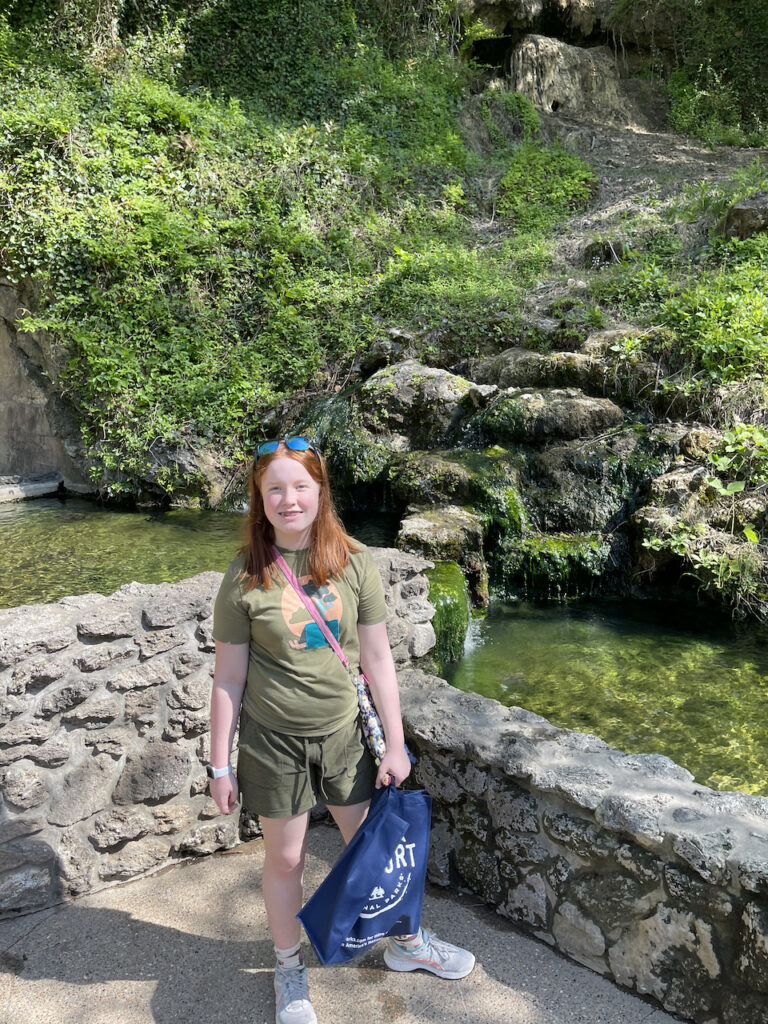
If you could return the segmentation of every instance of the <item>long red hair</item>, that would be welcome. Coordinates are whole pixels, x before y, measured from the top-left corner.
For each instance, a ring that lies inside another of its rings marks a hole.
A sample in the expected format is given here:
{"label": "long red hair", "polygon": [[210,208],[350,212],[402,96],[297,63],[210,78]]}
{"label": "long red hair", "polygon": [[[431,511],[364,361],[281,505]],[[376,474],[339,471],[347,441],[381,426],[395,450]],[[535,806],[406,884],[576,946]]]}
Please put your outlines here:
{"label": "long red hair", "polygon": [[275,542],[274,528],[265,515],[260,486],[264,473],[275,458],[288,456],[298,462],[319,486],[318,511],[311,527],[307,570],[314,584],[320,586],[328,583],[329,578],[340,576],[349,562],[349,555],[360,549],[343,528],[334,505],[324,459],[313,450],[294,451],[281,442],[275,452],[260,457],[253,463],[249,481],[250,505],[246,529],[246,540],[239,553],[245,556],[243,575],[247,591],[261,584],[266,590],[270,588],[278,572],[271,549]]}

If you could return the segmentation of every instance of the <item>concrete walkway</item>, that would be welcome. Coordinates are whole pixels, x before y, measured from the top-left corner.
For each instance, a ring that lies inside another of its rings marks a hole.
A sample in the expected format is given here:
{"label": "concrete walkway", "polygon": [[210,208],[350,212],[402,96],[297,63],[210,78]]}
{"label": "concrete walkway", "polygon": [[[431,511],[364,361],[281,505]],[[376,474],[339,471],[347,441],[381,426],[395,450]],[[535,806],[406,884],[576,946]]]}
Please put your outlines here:
{"label": "concrete walkway", "polygon": [[[0,923],[0,1021],[7,1024],[274,1024],[273,955],[260,893],[263,844],[256,840],[234,850],[168,869],[151,877],[82,898],[79,902]],[[472,974],[462,981],[442,981],[422,971],[397,975],[384,966],[380,946],[349,966],[321,968],[311,952],[308,957],[311,990],[319,1024],[566,1024],[672,1024],[674,1019],[588,970],[563,959],[544,944],[527,937],[471,898],[428,888],[422,920],[439,935],[474,950],[478,963]],[[312,828],[307,863],[307,889],[318,885],[342,848],[337,830],[322,824]]]}

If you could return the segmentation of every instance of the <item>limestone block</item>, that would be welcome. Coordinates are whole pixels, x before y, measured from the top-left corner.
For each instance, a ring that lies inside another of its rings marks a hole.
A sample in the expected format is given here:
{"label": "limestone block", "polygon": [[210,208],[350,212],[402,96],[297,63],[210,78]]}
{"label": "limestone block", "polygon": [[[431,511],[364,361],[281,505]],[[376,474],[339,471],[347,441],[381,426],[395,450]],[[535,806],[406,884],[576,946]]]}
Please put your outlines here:
{"label": "limestone block", "polygon": [[204,734],[210,729],[210,716],[207,708],[197,712],[191,712],[184,709],[173,711],[169,714],[167,723],[163,731],[163,738],[167,740],[177,740],[183,737],[191,737]]}
{"label": "limestone block", "polygon": [[164,684],[170,682],[172,678],[171,668],[165,660],[157,659],[148,664],[138,665],[129,667],[107,677],[106,684],[108,688],[117,691],[130,691],[143,689]]}
{"label": "limestone block", "polygon": [[188,754],[179,750],[177,746],[159,741],[149,741],[141,752],[129,755],[114,792],[113,801],[119,805],[164,800],[178,794],[187,782],[191,766]]}
{"label": "limestone block", "polygon": [[650,917],[634,923],[608,951],[609,964],[618,983],[627,987],[637,986],[638,992],[654,996],[668,1009],[690,1017],[700,1017],[710,1009],[719,992],[722,972],[713,941],[713,932],[710,924],[692,914],[661,904]]}
{"label": "limestone block", "polygon": [[551,851],[535,838],[529,835],[518,835],[506,828],[495,829],[494,837],[496,845],[504,856],[508,857],[519,865],[544,865],[551,857]]}
{"label": "limestone block", "polygon": [[64,891],[68,896],[76,896],[87,892],[93,887],[98,856],[91,845],[73,829],[69,829],[62,834],[57,853],[57,861],[59,873]]}
{"label": "limestone block", "polygon": [[110,804],[118,770],[114,761],[107,755],[96,755],[89,758],[65,776],[60,789],[52,803],[48,816],[49,822],[54,825],[69,826],[92,815]]}
{"label": "limestone block", "polygon": [[39,747],[31,747],[27,756],[28,760],[42,767],[49,768],[59,767],[68,761],[71,755],[71,746],[66,736],[58,736]]}
{"label": "limestone block", "polygon": [[563,812],[556,813],[546,812],[543,819],[545,830],[554,841],[586,861],[609,857],[617,850],[618,844],[613,838],[593,824]]}
{"label": "limestone block", "polygon": [[190,595],[188,587],[177,584],[166,587],[170,594],[163,594],[144,603],[142,617],[145,628],[154,630],[176,626],[187,621],[200,618],[206,618],[211,615],[214,592],[199,591]]}
{"label": "limestone block", "polygon": [[180,831],[194,820],[193,812],[188,805],[184,804],[168,805],[152,808],[152,813],[154,820],[154,826],[153,831],[158,834],[176,833]]}
{"label": "limestone block", "polygon": [[189,639],[188,633],[181,627],[174,627],[141,634],[135,639],[139,647],[141,660],[145,661],[157,655],[184,645]]}
{"label": "limestone block", "polygon": [[45,655],[31,658],[16,667],[12,674],[8,692],[12,694],[21,694],[31,690],[35,690],[59,679],[71,669],[71,659],[64,656],[58,658]]}
{"label": "limestone block", "polygon": [[11,765],[0,774],[0,789],[5,800],[16,809],[25,810],[39,806],[47,801],[49,797],[49,792],[45,784],[44,777],[35,769],[18,765]]}
{"label": "limestone block", "polygon": [[111,644],[103,644],[90,648],[86,648],[74,658],[74,663],[82,672],[91,672],[98,671],[133,658],[136,652],[134,646],[119,646]]}
{"label": "limestone block", "polygon": [[401,602],[405,603],[405,609],[409,607],[407,603],[413,599],[428,599],[429,583],[424,575],[419,574],[401,583],[399,589],[399,597]]}
{"label": "limestone block", "polygon": [[196,649],[187,649],[183,648],[174,652],[169,656],[172,675],[178,679],[182,679],[188,676],[204,665],[208,665],[209,659],[205,659],[203,655]]}
{"label": "limestone block", "polygon": [[664,869],[663,876],[670,899],[679,901],[682,907],[695,908],[707,917],[725,920],[732,914],[734,909],[733,900],[726,891],[704,883],[687,872],[667,864]]}
{"label": "limestone block", "polygon": [[121,729],[111,729],[107,731],[86,735],[84,739],[85,745],[92,748],[95,754],[107,754],[114,759],[118,759],[135,745],[136,739],[135,733],[131,730],[123,728]]}
{"label": "limestone block", "polygon": [[182,854],[210,854],[217,850],[231,848],[238,840],[238,828],[237,821],[231,819],[221,823],[204,825],[194,829],[172,847],[173,851]]}
{"label": "limestone block", "polygon": [[541,875],[533,873],[526,876],[523,881],[510,890],[499,909],[513,920],[537,928],[545,928],[548,924],[548,916],[549,904],[545,880]]}
{"label": "limestone block", "polygon": [[463,795],[463,790],[455,774],[451,773],[447,774],[430,756],[424,755],[418,759],[415,769],[415,775],[420,785],[428,790],[435,798],[439,798],[441,805],[450,805],[458,803]]}
{"label": "limestone block", "polygon": [[693,781],[694,776],[690,771],[678,765],[669,758],[660,754],[626,754],[619,752],[614,752],[610,757],[610,761],[618,767],[642,774],[643,778],[664,779],[671,779],[688,782]]}
{"label": "limestone block", "polygon": [[98,877],[102,880],[123,880],[137,877],[161,865],[167,860],[169,848],[167,842],[152,837],[128,843],[120,852],[106,857],[101,861],[98,867]]}
{"label": "limestone block", "polygon": [[571,800],[578,806],[594,810],[612,786],[612,778],[607,772],[601,769],[569,763],[552,765],[549,758],[546,763],[538,766],[531,772],[531,782],[536,788],[561,794]]}
{"label": "limestone block", "polygon": [[4,726],[15,718],[25,713],[28,707],[28,703],[24,696],[19,695],[8,692],[0,702],[0,726]]}
{"label": "limestone block", "polygon": [[562,896],[566,890],[567,884],[572,877],[574,870],[568,860],[561,856],[557,856],[552,860],[545,873],[546,879],[554,893],[558,896]]}
{"label": "limestone block", "polygon": [[757,852],[747,851],[740,860],[738,871],[738,879],[743,888],[762,895],[768,895],[768,859],[762,849]]}
{"label": "limestone block", "polygon": [[50,870],[36,867],[26,867],[0,876],[0,912],[11,911],[30,910],[47,905],[55,898],[53,877]]}
{"label": "limestone block", "polygon": [[596,810],[597,821],[611,830],[627,832],[644,845],[655,846],[661,843],[663,836],[660,824],[660,814],[667,800],[659,795],[643,795],[628,797],[613,795],[607,796]]}
{"label": "limestone block", "polygon": [[89,641],[103,641],[131,637],[137,633],[139,624],[137,617],[132,608],[119,605],[112,601],[108,601],[96,606],[92,611],[78,622],[76,626],[79,638]]}
{"label": "limestone block", "polygon": [[31,835],[38,833],[45,828],[46,823],[42,817],[26,816],[24,817],[11,820],[4,820],[1,825],[2,831],[2,842],[9,842],[20,837]]}
{"label": "limestone block", "polygon": [[724,997],[721,1013],[722,1024],[764,1024],[768,1019],[768,996],[755,993],[741,993],[727,992]]}
{"label": "limestone block", "polygon": [[33,720],[24,722],[19,721],[11,723],[0,728],[0,748],[17,747],[23,745],[39,745],[50,739],[55,731],[55,727],[52,723]]}
{"label": "limestone block", "polygon": [[88,700],[62,715],[62,721],[88,729],[98,729],[103,727],[121,716],[123,711],[123,702],[117,697],[111,696],[105,698]]}
{"label": "limestone block", "polygon": [[742,915],[739,939],[739,951],[736,962],[736,969],[739,976],[753,988],[762,993],[768,993],[768,904],[752,902],[747,904]]}
{"label": "limestone block", "polygon": [[408,622],[416,624],[427,623],[431,621],[435,614],[435,607],[425,598],[414,598],[404,603],[399,612]]}
{"label": "limestone block", "polygon": [[663,865],[662,861],[643,850],[633,844],[620,844],[616,850],[614,856],[620,867],[643,883],[656,883],[662,878]]}
{"label": "limestone block", "polygon": [[457,869],[470,888],[481,895],[486,902],[497,905],[501,902],[503,891],[499,870],[499,862],[497,856],[467,836],[461,836],[454,858]]}
{"label": "limestone block", "polygon": [[608,967],[602,959],[606,949],[605,939],[598,925],[572,903],[563,902],[554,915],[552,931],[559,948],[564,952],[604,974]]}
{"label": "limestone block", "polygon": [[206,673],[204,677],[200,678],[188,679],[173,688],[167,699],[168,707],[175,709],[186,709],[195,711],[207,708],[209,704],[212,682],[210,674]]}
{"label": "limestone block", "polygon": [[0,610],[0,669],[11,667],[35,655],[54,652],[64,649],[76,640],[76,632],[71,620],[70,614],[58,606],[52,605],[46,606],[36,605],[12,609]]}
{"label": "limestone block", "polygon": [[162,695],[155,690],[147,691],[133,691],[126,694],[125,701],[125,715],[128,720],[136,722],[138,726],[143,726],[142,733],[156,725],[160,719]]}
{"label": "limestone block", "polygon": [[427,871],[429,880],[434,884],[445,886],[449,885],[451,880],[451,856],[454,849],[454,833],[447,823],[442,821],[437,823],[433,823],[430,836],[429,858]]}
{"label": "limestone block", "polygon": [[92,844],[99,850],[106,850],[128,840],[133,840],[143,837],[154,830],[155,820],[142,810],[135,809],[123,810],[115,810],[109,809],[98,814],[94,819],[89,829],[88,836]]}
{"label": "limestone block", "polygon": [[489,777],[487,772],[475,766],[471,761],[461,766],[460,772],[461,784],[464,791],[476,797],[481,797],[484,795],[489,783]]}
{"label": "limestone block", "polygon": [[637,918],[645,916],[657,902],[657,895],[647,893],[638,881],[628,876],[615,872],[602,875],[594,874],[583,876],[575,880],[569,889],[570,899],[581,907],[606,933],[613,932],[632,923]]}
{"label": "limestone block", "polygon": [[434,630],[430,622],[425,624],[418,624],[411,627],[408,645],[408,650],[411,657],[417,659],[424,657],[433,649],[436,643],[436,638]]}
{"label": "limestone block", "polygon": [[24,858],[21,852],[16,850],[11,845],[0,847],[0,873],[6,872],[18,867],[24,863]]}
{"label": "limestone block", "polygon": [[673,850],[707,881],[716,884],[723,884],[729,879],[730,873],[725,859],[733,844],[733,832],[729,827],[724,828],[715,832],[695,834],[691,833],[678,835],[673,842]]}
{"label": "limestone block", "polygon": [[199,649],[202,651],[211,653],[215,651],[215,641],[213,635],[213,618],[211,617],[200,622],[194,634],[195,639],[198,643]]}
{"label": "limestone block", "polygon": [[485,844],[488,838],[491,826],[490,818],[484,811],[481,805],[472,800],[467,800],[462,802],[454,814],[454,826],[462,837],[471,836],[482,844]]}
{"label": "limestone block", "polygon": [[49,718],[59,713],[70,709],[83,702],[91,694],[98,684],[97,679],[81,677],[65,684],[54,691],[47,691],[36,712],[39,717]]}
{"label": "limestone block", "polygon": [[408,639],[408,625],[399,615],[393,615],[387,618],[387,630],[390,646],[392,649]]}

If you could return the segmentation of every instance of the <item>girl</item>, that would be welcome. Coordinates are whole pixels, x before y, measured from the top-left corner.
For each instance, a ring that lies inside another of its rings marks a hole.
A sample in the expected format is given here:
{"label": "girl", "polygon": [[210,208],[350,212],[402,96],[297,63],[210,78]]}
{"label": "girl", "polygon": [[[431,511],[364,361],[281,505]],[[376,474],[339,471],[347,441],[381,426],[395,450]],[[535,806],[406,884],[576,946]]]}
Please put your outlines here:
{"label": "girl", "polygon": [[[247,542],[225,574],[214,608],[216,651],[211,710],[211,794],[223,814],[236,810],[239,788],[245,805],[260,817],[265,853],[262,884],[269,928],[275,948],[276,1024],[315,1024],[300,944],[300,926],[296,916],[302,905],[302,878],[310,811],[319,800],[326,804],[347,843],[365,818],[374,786],[380,787],[386,774],[401,784],[411,771],[405,750],[397,682],[386,630],[386,608],[379,574],[367,549],[346,535],[333,506],[325,463],[310,440],[295,436],[264,442],[257,447],[250,477],[250,507]],[[355,690],[347,672],[275,562],[271,546],[275,544],[354,665],[360,665],[368,677],[387,742],[387,753],[377,768],[363,738]],[[474,956],[421,929],[417,934],[387,939],[384,960],[391,969],[405,971],[423,968],[445,978],[464,978],[474,967]],[[240,724],[237,781],[229,761],[237,720]]]}

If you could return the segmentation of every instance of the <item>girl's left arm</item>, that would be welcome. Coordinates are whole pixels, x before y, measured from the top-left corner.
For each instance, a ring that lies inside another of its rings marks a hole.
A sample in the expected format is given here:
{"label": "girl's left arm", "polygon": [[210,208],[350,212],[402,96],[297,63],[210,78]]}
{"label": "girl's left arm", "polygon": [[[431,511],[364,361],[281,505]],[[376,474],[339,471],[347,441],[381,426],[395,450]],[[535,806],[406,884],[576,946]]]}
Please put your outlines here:
{"label": "girl's left arm", "polygon": [[387,751],[379,766],[375,788],[380,788],[384,776],[388,774],[394,777],[396,784],[402,783],[410,773],[411,765],[405,750],[398,684],[385,622],[374,625],[358,625],[361,667],[369,681],[372,695],[384,730]]}

